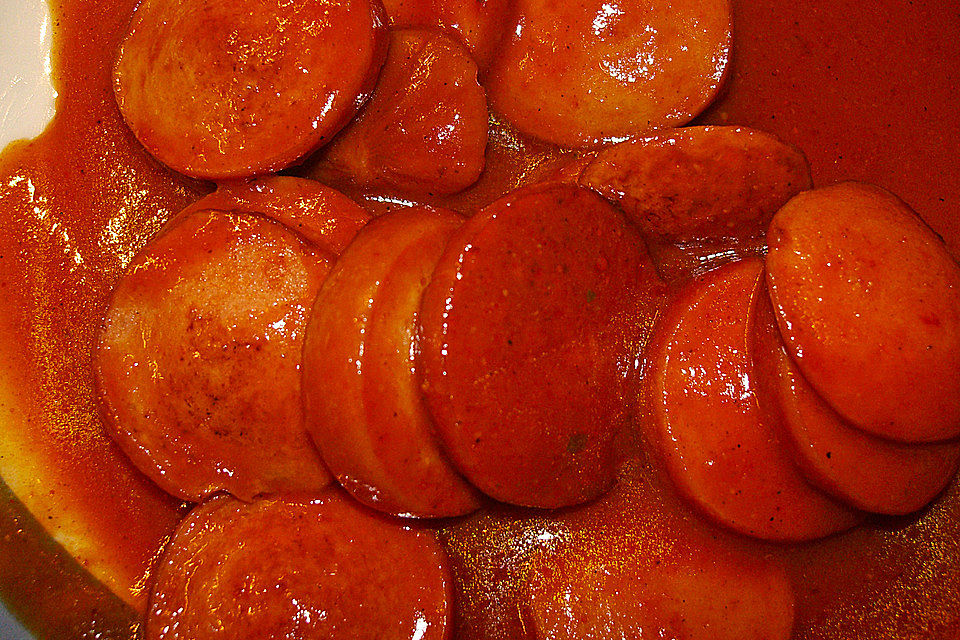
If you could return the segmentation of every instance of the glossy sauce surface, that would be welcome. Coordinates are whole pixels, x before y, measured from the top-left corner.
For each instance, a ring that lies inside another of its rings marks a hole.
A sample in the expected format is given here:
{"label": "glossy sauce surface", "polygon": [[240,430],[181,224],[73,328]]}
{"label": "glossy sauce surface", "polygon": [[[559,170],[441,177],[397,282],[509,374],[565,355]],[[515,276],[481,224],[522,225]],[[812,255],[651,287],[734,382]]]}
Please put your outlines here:
{"label": "glossy sauce surface", "polygon": [[[107,638],[130,637],[136,609],[144,606],[143,585],[152,560],[180,517],[179,505],[139,475],[102,431],[93,392],[90,353],[107,297],[124,266],[170,216],[212,188],[174,175],[148,156],[121,122],[113,99],[109,75],[117,46],[133,9],[133,1],[66,0],[53,4],[58,115],[41,138],[6,148],[0,163],[0,474],[21,503],[4,510],[0,561],[4,567],[38,567],[28,572],[0,571],[0,587],[18,611],[51,637],[74,638],[81,627]],[[734,63],[726,90],[700,121],[743,124],[771,132],[807,152],[816,185],[849,178],[873,182],[896,192],[941,234],[955,254],[960,248],[960,169],[955,160],[960,124],[954,89],[960,78],[960,14],[948,3],[877,2],[734,2]],[[916,517],[880,520],[811,546],[779,547],[746,541],[712,528],[674,496],[654,463],[636,464],[613,496],[582,514],[533,515],[512,508],[451,523],[442,536],[455,564],[460,613],[455,638],[519,638],[524,630],[516,604],[530,550],[564,529],[588,537],[593,528],[631,526],[630,536],[643,537],[646,530],[636,500],[655,500],[672,520],[718,538],[735,548],[782,558],[797,592],[796,637],[807,639],[954,638],[960,625],[960,491],[955,480],[944,497]],[[453,200],[468,211],[497,196],[515,173],[530,173],[559,154],[547,145],[526,140],[497,125],[487,151],[490,177]],[[48,598],[49,586],[75,585],[76,607]],[[38,524],[80,562],[73,564],[40,541]],[[84,568],[104,584],[84,582]]]}

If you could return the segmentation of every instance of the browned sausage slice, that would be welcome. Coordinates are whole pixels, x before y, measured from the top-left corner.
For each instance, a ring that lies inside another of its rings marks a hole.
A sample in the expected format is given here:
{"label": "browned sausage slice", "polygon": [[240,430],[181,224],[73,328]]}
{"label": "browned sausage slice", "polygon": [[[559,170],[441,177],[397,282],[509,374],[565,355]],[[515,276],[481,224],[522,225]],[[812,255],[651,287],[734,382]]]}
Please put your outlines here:
{"label": "browned sausage slice", "polygon": [[388,187],[417,195],[443,195],[461,191],[475,182],[483,169],[488,120],[485,94],[477,79],[477,67],[465,48],[442,33],[425,29],[406,29],[392,31],[390,52],[373,96],[356,120],[341,133],[325,152],[318,175],[325,182],[346,189],[347,185]]}
{"label": "browned sausage slice", "polygon": [[387,43],[383,9],[378,0],[307,0],[290,4],[261,0],[240,3],[211,1],[145,0],[138,7],[120,50],[114,73],[114,89],[122,115],[141,143],[162,162],[187,175],[211,179],[248,176],[280,170],[331,139],[369,95],[386,54]]}
{"label": "browned sausage slice", "polygon": [[716,521],[744,534],[764,539],[790,541],[815,539],[855,525],[859,517],[806,484],[778,439],[775,427],[758,409],[750,342],[755,304],[762,280],[762,260],[751,259],[727,265],[692,283],[675,302],[662,321],[650,351],[650,378],[653,400],[653,439],[660,447],[668,472],[682,493]]}
{"label": "browned sausage slice", "polygon": [[425,394],[440,437],[451,460],[472,483],[493,498],[522,505],[554,507],[585,501],[601,493],[613,479],[617,454],[615,439],[628,420],[627,384],[634,380],[638,356],[651,325],[660,286],[642,243],[620,213],[596,195],[577,186],[555,184],[521,189],[489,206],[465,223],[448,245],[423,296],[421,320],[423,335],[421,358]]}
{"label": "browned sausage slice", "polygon": [[916,511],[930,502],[952,479],[960,461],[960,443],[917,445],[899,443],[874,437],[849,425],[821,399],[804,378],[786,351],[777,327],[775,314],[767,296],[760,296],[755,332],[759,397],[761,403],[768,401],[779,418],[780,433],[806,478],[818,487],[855,508],[873,512],[900,515]]}
{"label": "browned sausage slice", "polygon": [[[95,357],[97,380],[107,428],[135,464],[166,491],[193,502],[222,489],[245,499],[264,492],[316,491],[331,480],[303,427],[300,403],[300,360],[308,312],[334,257],[279,223],[260,215],[204,209],[189,214],[153,240],[136,256],[114,292],[106,317]],[[343,209],[347,227],[355,229],[358,208],[351,203]],[[332,238],[339,237],[336,218],[327,218]]]}
{"label": "browned sausage slice", "polygon": [[517,21],[489,70],[485,81],[493,110],[505,116],[523,132],[566,147],[580,147],[686,123],[712,101],[725,74],[731,42],[731,12],[728,0],[654,0],[650,2],[593,0],[562,2],[554,0],[517,0]]}
{"label": "browned sausage slice", "polygon": [[248,504],[221,495],[194,509],[180,525],[164,552],[156,573],[144,630],[145,640],[258,640],[351,638],[358,640],[444,640],[449,637],[451,585],[447,559],[432,533],[405,529],[395,523],[361,511],[361,507],[336,494],[308,502],[261,500]]}
{"label": "browned sausage slice", "polygon": [[901,200],[876,186],[845,183],[800,194],[775,215],[768,234],[767,278],[781,333],[803,376],[839,414],[861,429],[887,438],[911,442],[943,440],[960,436],[960,268],[939,238]]}
{"label": "browned sausage slice", "polygon": [[422,400],[414,355],[418,351],[417,320],[421,295],[449,237],[464,221],[458,214],[421,207],[384,215],[363,229],[340,258],[319,293],[308,326],[303,359],[303,390],[306,424],[331,472],[354,497],[374,508],[391,514],[436,517],[459,516],[479,507],[478,495],[442,456],[433,436],[434,427]]}
{"label": "browned sausage slice", "polygon": [[684,242],[696,239],[740,238],[761,236],[778,209],[796,194],[812,187],[808,163],[801,151],[763,132],[742,127],[708,126],[675,129],[603,149],[581,175],[580,184],[587,186],[619,205],[641,232],[661,240]]}

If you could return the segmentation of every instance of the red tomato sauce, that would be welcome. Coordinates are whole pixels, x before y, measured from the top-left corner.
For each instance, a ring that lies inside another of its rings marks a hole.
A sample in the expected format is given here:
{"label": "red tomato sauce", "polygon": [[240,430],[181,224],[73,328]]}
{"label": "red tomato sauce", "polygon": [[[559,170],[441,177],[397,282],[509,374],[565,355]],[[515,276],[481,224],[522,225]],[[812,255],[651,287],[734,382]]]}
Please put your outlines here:
{"label": "red tomato sauce", "polygon": [[[57,115],[41,137],[9,146],[0,160],[0,441],[7,443],[1,456],[17,450],[17,463],[0,462],[10,493],[0,510],[0,591],[18,614],[43,636],[73,638],[92,630],[104,637],[132,637],[152,563],[184,508],[140,475],[101,430],[89,358],[108,296],[127,263],[168,218],[212,188],[170,172],[142,150],[120,118],[112,94],[110,74],[117,47],[135,3],[131,0],[53,2]],[[876,183],[900,195],[942,236],[955,255],[960,251],[960,120],[955,91],[960,79],[960,13],[950,2],[735,1],[734,67],[721,97],[698,121],[752,126],[778,135],[807,152],[817,186],[848,178]],[[912,517],[871,521],[847,534],[807,545],[779,546],[740,539],[705,522],[674,496],[654,462],[633,464],[617,494],[630,497],[618,509],[588,508],[590,515],[530,513],[511,508],[444,524],[441,535],[457,569],[456,638],[523,638],[525,633],[516,598],[529,549],[562,528],[636,523],[654,504],[732,546],[783,559],[797,595],[796,638],[829,639],[955,638],[960,631],[960,490],[956,481],[932,507]],[[449,201],[467,212],[501,194],[521,172],[531,172],[557,155],[547,144],[524,140],[497,124],[488,146],[488,173],[477,186]],[[48,535],[76,556],[75,562]]]}

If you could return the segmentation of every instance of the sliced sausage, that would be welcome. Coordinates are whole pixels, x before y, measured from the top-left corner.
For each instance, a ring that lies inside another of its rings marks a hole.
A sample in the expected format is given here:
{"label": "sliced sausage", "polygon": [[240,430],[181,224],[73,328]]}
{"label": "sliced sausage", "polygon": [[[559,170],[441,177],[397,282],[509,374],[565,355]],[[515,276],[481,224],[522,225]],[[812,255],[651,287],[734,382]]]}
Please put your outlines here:
{"label": "sliced sausage", "polygon": [[390,52],[372,99],[360,115],[326,150],[318,174],[322,181],[335,185],[384,186],[414,194],[444,195],[461,191],[475,182],[483,170],[488,118],[485,94],[477,79],[477,67],[465,48],[442,33],[423,28],[392,31]]}
{"label": "sliced sausage", "polygon": [[307,502],[260,500],[248,504],[221,495],[194,509],[177,528],[157,567],[144,628],[144,640],[234,640],[299,638],[303,640],[347,637],[362,640],[443,640],[449,637],[450,579],[446,557],[432,533],[407,529],[368,513],[338,494]]}
{"label": "sliced sausage", "polygon": [[[254,181],[220,183],[217,190],[185,209],[182,215],[202,209],[256,213],[277,221],[303,237],[333,259],[342,252],[358,232],[370,220],[370,214],[343,194],[314,180],[282,176],[271,176]],[[175,218],[170,224],[177,224]]]}
{"label": "sliced sausage", "polygon": [[708,126],[676,129],[605,148],[583,172],[579,182],[618,204],[640,231],[657,239],[678,242],[707,239],[756,237],[764,234],[772,217],[790,198],[812,186],[808,163],[801,151],[763,132],[742,127]]}
{"label": "sliced sausage", "polygon": [[693,282],[680,295],[662,321],[650,351],[650,380],[653,402],[652,441],[658,444],[668,471],[680,491],[714,520],[739,532],[763,539],[790,541],[816,539],[855,525],[859,517],[808,485],[796,469],[768,417],[758,410],[749,340],[755,304],[762,279],[762,261],[755,258],[727,265]]}
{"label": "sliced sausage", "polygon": [[450,235],[464,220],[455,213],[420,207],[381,216],[365,228],[343,254],[319,293],[308,327],[303,360],[303,395],[307,427],[332,473],[353,496],[373,508],[393,514],[436,517],[459,516],[479,507],[478,495],[442,456],[433,439],[433,426],[421,397],[414,356],[419,349],[416,328],[421,295]]}
{"label": "sliced sausage", "polygon": [[853,424],[875,435],[915,443],[960,437],[960,268],[940,240],[904,202],[882,189],[865,184],[845,183],[800,194],[774,216],[768,235],[767,279],[782,335],[803,376],[834,409]]}
{"label": "sliced sausage", "polygon": [[177,0],[144,0],[138,7],[120,50],[114,73],[114,89],[121,114],[141,143],[163,163],[190,176],[211,179],[243,177],[280,170],[330,140],[368,96],[386,55],[387,41],[384,12],[379,0],[310,0],[289,4],[258,0],[241,4],[203,0],[182,3]]}
{"label": "sliced sausage", "polygon": [[[328,484],[330,477],[303,428],[300,404],[300,360],[308,312],[334,257],[283,225],[261,215],[201,208],[190,213],[149,243],[133,260],[114,292],[104,322],[94,363],[106,427],[136,465],[165,490],[183,499],[197,501],[217,491],[227,491],[245,500],[264,492],[314,491]],[[335,215],[325,218],[334,247],[341,235]],[[351,203],[343,210],[347,228],[355,229],[357,207]]]}
{"label": "sliced sausage", "polygon": [[449,243],[423,296],[421,359],[424,391],[441,440],[454,465],[476,486],[495,499],[528,506],[553,507],[585,501],[601,493],[613,479],[617,453],[616,436],[629,420],[628,385],[635,382],[637,359],[655,315],[660,285],[640,240],[619,212],[599,197],[574,185],[554,184],[521,189],[490,205],[465,223]]}
{"label": "sliced sausage", "polygon": [[489,70],[486,83],[493,109],[515,124],[523,132],[566,147],[579,147],[686,123],[712,101],[726,72],[731,40],[731,12],[728,0],[670,0],[609,2],[602,0],[559,2],[552,0],[517,0],[517,21]]}
{"label": "sliced sausage", "polygon": [[780,418],[776,423],[782,427],[780,434],[807,479],[818,487],[855,508],[878,513],[901,515],[921,509],[943,490],[956,473],[960,459],[960,443],[919,445],[903,444],[874,437],[849,425],[819,397],[802,375],[786,351],[777,328],[775,313],[766,295],[760,297],[755,333],[759,401],[771,403],[771,408]]}
{"label": "sliced sausage", "polygon": [[485,68],[490,62],[508,27],[508,23],[512,17],[514,0],[383,0],[392,27],[437,27],[453,32],[468,49],[481,68]]}

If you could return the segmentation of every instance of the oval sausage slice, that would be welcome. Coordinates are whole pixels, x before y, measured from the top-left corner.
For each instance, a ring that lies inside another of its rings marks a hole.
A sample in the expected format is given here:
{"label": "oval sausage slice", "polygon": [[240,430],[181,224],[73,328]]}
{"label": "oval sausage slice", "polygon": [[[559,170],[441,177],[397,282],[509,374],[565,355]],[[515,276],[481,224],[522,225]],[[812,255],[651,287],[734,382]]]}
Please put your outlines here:
{"label": "oval sausage slice", "polygon": [[801,151],[761,131],[731,126],[707,126],[675,129],[603,149],[581,175],[579,182],[618,204],[640,231],[661,240],[680,242],[705,239],[758,237],[764,234],[775,212],[794,195],[812,186],[808,163]]}
{"label": "oval sausage slice", "polygon": [[[132,261],[114,292],[104,322],[94,363],[107,429],[137,466],[165,490],[183,499],[195,501],[222,489],[246,500],[263,492],[316,491],[331,480],[302,425],[300,402],[300,360],[308,312],[334,258],[283,225],[260,215],[205,209],[192,212],[148,244]],[[348,227],[355,226],[356,205],[344,209]],[[336,218],[328,219],[332,237],[338,237]]]}
{"label": "oval sausage slice", "polygon": [[338,256],[352,240],[357,233],[370,219],[371,215],[341,192],[310,179],[282,176],[270,176],[253,181],[219,183],[217,190],[194,203],[168,223],[168,227],[175,225],[179,218],[199,210],[207,209],[256,213],[277,221],[303,237],[331,258]]}
{"label": "oval sausage slice", "polygon": [[452,462],[474,485],[495,499],[528,506],[555,507],[585,501],[599,494],[612,482],[617,459],[616,436],[629,420],[628,385],[634,382],[638,356],[651,326],[660,285],[638,236],[615,209],[593,193],[573,185],[550,185],[522,189],[492,204],[467,221],[449,243],[423,296],[421,320],[423,336],[421,357],[424,392],[440,438]]}
{"label": "oval sausage slice", "polygon": [[960,459],[960,443],[919,445],[903,444],[878,438],[851,427],[822,400],[803,377],[786,351],[777,327],[775,314],[767,296],[761,296],[755,330],[759,397],[761,402],[769,402],[771,411],[777,414],[782,437],[806,478],[816,486],[855,508],[878,513],[902,515],[921,509],[943,490],[956,473]]}
{"label": "oval sausage slice", "polygon": [[612,545],[591,536],[536,555],[531,566],[527,600],[523,605],[535,640],[605,640],[615,638],[682,638],[686,640],[789,640],[794,618],[794,595],[785,571],[768,560],[726,550],[717,543],[680,536],[677,540],[644,539],[632,547],[629,542]]}
{"label": "oval sausage slice", "polygon": [[683,494],[717,522],[750,536],[771,540],[794,541],[815,539],[853,526],[859,517],[805,483],[778,438],[770,419],[758,410],[749,336],[753,329],[753,315],[762,278],[762,261],[750,258],[712,271],[686,288],[662,320],[650,352],[650,382],[653,393],[653,441],[659,444],[668,472]]}
{"label": "oval sausage slice", "polygon": [[651,2],[594,0],[559,2],[553,0],[517,0],[518,21],[498,53],[485,82],[493,109],[507,118],[523,132],[565,147],[580,147],[688,122],[713,100],[724,76],[731,44],[731,11],[728,0],[655,0]]}
{"label": "oval sausage slice", "polygon": [[845,183],[800,194],[775,215],[768,233],[767,279],[780,330],[791,354],[805,378],[836,411],[854,425],[878,436],[909,442],[925,442],[960,437],[960,268],[939,238],[900,199],[875,186]]}
{"label": "oval sausage slice", "polygon": [[513,0],[383,0],[392,27],[436,27],[453,32],[468,49],[482,69],[487,66],[506,32],[509,21],[513,14]]}
{"label": "oval sausage slice", "polygon": [[477,80],[477,67],[464,47],[442,33],[425,29],[408,29],[392,31],[390,52],[373,96],[356,120],[341,133],[325,152],[319,171],[320,179],[336,186],[355,185],[361,187],[384,186],[415,194],[443,195],[461,191],[475,182],[483,169],[488,120],[485,92]]}
{"label": "oval sausage slice", "polygon": [[194,509],[177,528],[157,567],[144,628],[144,640],[239,640],[296,638],[304,640],[348,637],[359,640],[443,640],[449,637],[451,582],[446,557],[432,533],[411,530],[362,511],[360,507],[332,493],[323,499],[304,502],[261,500],[248,504],[221,495]]}
{"label": "oval sausage slice", "polygon": [[383,9],[378,0],[310,0],[289,4],[258,0],[241,4],[209,1],[146,0],[139,5],[120,50],[114,73],[114,88],[121,114],[142,144],[163,163],[190,176],[211,179],[243,177],[280,170],[327,142],[348,120],[371,92],[386,53],[387,43]]}
{"label": "oval sausage slice", "polygon": [[432,517],[456,516],[475,510],[479,505],[477,494],[442,456],[433,438],[434,428],[423,402],[416,373],[415,355],[419,348],[416,330],[421,295],[449,237],[464,221],[458,214],[420,207],[384,215],[367,226],[343,254],[320,291],[308,326],[303,359],[303,394],[306,424],[330,471],[353,496],[373,508],[393,514]]}

